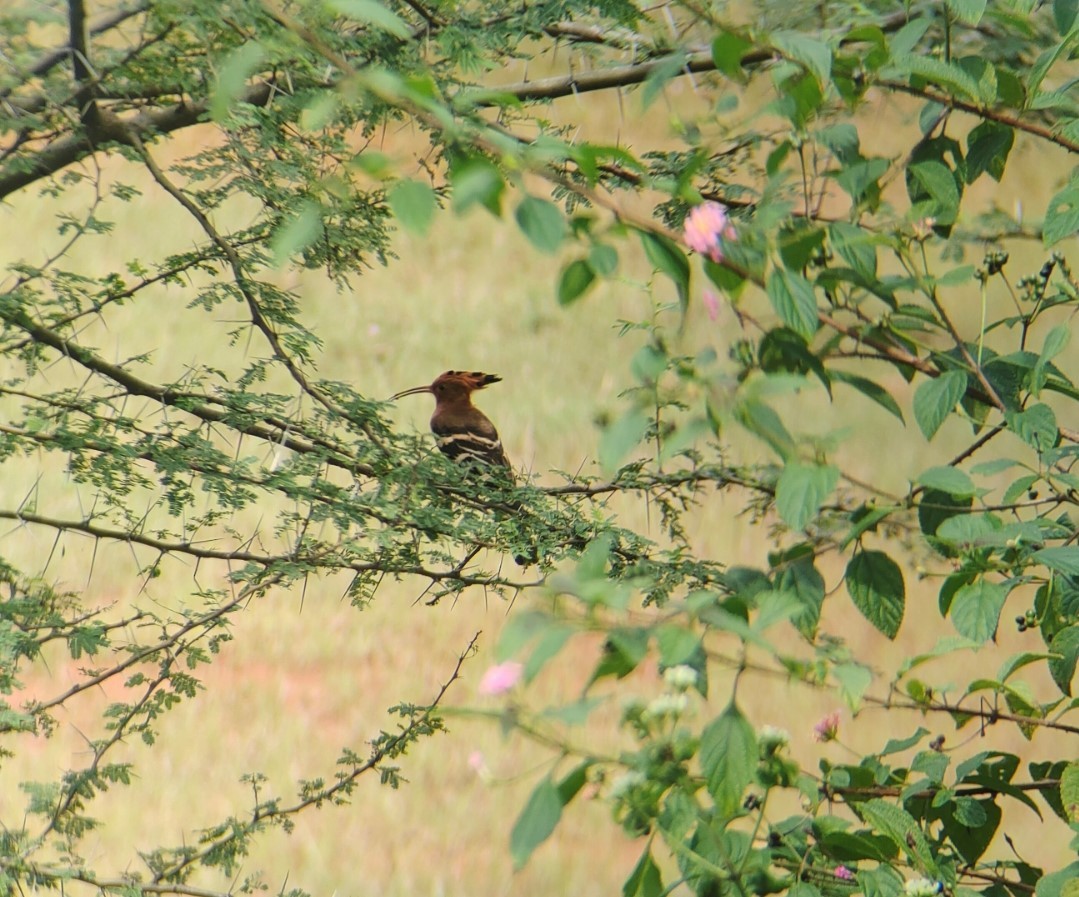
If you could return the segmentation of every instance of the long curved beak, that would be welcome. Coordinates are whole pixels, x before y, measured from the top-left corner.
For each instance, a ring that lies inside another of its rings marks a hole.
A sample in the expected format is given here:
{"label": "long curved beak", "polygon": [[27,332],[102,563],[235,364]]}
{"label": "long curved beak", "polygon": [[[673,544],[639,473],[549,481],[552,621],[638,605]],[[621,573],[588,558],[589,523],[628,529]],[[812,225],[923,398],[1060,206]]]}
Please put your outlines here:
{"label": "long curved beak", "polygon": [[429,385],[411,388],[392,395],[388,401],[394,401],[399,398],[410,395],[425,393],[432,393],[432,389]]}

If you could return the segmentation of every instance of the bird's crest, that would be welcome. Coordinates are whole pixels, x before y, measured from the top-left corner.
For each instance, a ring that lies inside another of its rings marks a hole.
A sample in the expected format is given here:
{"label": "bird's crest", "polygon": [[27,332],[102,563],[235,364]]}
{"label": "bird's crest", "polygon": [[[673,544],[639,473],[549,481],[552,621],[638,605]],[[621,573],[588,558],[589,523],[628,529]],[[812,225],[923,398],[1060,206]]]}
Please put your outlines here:
{"label": "bird's crest", "polygon": [[459,382],[473,390],[481,389],[491,384],[499,382],[503,379],[499,376],[478,371],[467,372],[463,371],[449,370],[438,376],[432,385],[433,387],[442,382],[454,381]]}

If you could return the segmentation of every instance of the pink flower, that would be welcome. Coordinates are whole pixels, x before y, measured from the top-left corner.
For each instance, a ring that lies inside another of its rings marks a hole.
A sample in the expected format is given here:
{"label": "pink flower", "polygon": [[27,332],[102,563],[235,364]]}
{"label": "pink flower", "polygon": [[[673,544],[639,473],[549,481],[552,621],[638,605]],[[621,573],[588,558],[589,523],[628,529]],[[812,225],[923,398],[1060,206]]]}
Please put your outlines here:
{"label": "pink flower", "polygon": [[481,679],[478,690],[481,695],[500,695],[512,689],[520,680],[523,670],[523,664],[516,662],[508,661],[488,668]]}
{"label": "pink flower", "polygon": [[691,209],[685,220],[683,238],[688,247],[718,263],[723,259],[722,240],[735,240],[737,236],[733,226],[729,219],[726,207],[716,202],[708,201],[698,205]]}
{"label": "pink flower", "polygon": [[814,739],[819,742],[826,742],[834,740],[837,736],[840,722],[840,712],[837,710],[828,714],[819,721],[814,727]]}
{"label": "pink flower", "polygon": [[838,879],[845,880],[853,880],[855,876],[853,872],[844,865],[837,865],[834,870],[834,874]]}

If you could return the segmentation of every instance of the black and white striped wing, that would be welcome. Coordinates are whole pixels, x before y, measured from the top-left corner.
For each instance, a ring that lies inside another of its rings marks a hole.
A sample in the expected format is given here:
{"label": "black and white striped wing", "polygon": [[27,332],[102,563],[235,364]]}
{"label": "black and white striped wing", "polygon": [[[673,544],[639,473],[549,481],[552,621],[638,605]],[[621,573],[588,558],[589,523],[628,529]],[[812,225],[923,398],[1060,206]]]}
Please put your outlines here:
{"label": "black and white striped wing", "polygon": [[509,467],[497,430],[489,420],[471,420],[465,425],[440,422],[432,425],[438,447],[441,451],[453,460],[465,463],[476,461],[491,465]]}

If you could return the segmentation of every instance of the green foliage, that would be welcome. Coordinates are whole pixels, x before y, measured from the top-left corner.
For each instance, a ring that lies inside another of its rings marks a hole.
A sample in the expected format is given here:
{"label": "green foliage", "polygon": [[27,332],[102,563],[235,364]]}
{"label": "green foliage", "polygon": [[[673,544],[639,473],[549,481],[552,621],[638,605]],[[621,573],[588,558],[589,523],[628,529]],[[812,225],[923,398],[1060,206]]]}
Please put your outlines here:
{"label": "green foliage", "polygon": [[[798,4],[762,2],[750,29],[722,4],[654,7],[625,0],[520,4],[343,0],[319,4],[156,0],[126,8],[57,8],[21,2],[0,14],[0,199],[37,188],[60,209],[49,251],[10,260],[0,296],[1,460],[28,491],[0,508],[0,518],[49,536],[43,560],[0,558],[0,757],[26,749],[91,692],[108,692],[78,761],[0,807],[0,891],[227,894],[263,887],[237,874],[270,828],[293,829],[312,811],[349,801],[365,774],[397,789],[409,750],[444,730],[440,708],[475,644],[468,645],[428,703],[392,706],[393,725],[297,786],[292,800],[259,772],[245,775],[252,803],[169,846],[141,844],[115,879],[84,858],[102,793],[130,787],[140,768],[118,746],[160,747],[167,713],[203,697],[203,669],[243,627],[245,609],[266,594],[337,576],[358,611],[391,579],[420,583],[430,604],[471,590],[516,599],[498,656],[523,663],[501,725],[553,752],[508,836],[516,869],[537,855],[586,789],[642,848],[622,893],[808,897],[1029,894],[1074,897],[1079,764],[1049,736],[1076,736],[1079,588],[1074,360],[1067,351],[1079,287],[1066,252],[1032,256],[1079,231],[1079,187],[1061,174],[1051,196],[1026,198],[1028,221],[980,201],[985,175],[1004,188],[1020,154],[1079,153],[1079,111],[1072,79],[1077,3]],[[625,389],[586,441],[601,473],[510,477],[463,469],[390,425],[380,400],[319,374],[323,338],[281,267],[320,271],[341,287],[392,261],[395,229],[424,240],[441,216],[466,216],[479,206],[552,262],[545,294],[572,317],[588,292],[631,283],[651,300],[638,321],[620,321],[628,365],[610,373]],[[121,360],[98,336],[127,314],[147,322],[177,296],[224,361],[171,363],[149,341]],[[135,553],[130,590],[109,606],[51,581],[51,552],[76,537]],[[170,205],[160,256],[88,263],[147,191]],[[721,491],[769,546],[756,557],[704,548],[692,510]],[[582,96],[637,86],[629,105],[653,119],[640,135],[593,134]],[[808,733],[775,729],[786,713],[757,700],[765,681],[783,681],[791,702],[842,704]],[[533,711],[532,695],[571,645],[586,658],[563,699]],[[996,837],[1033,812],[1058,858],[1034,862]],[[893,732],[881,750],[830,750],[872,708]],[[192,570],[190,591],[167,603],[143,600],[144,585],[179,567]],[[171,133],[200,125],[203,137],[186,158],[165,150]],[[505,70],[535,55],[556,74],[514,83]],[[877,156],[879,119],[898,114],[908,123]],[[57,653],[79,671],[66,689],[46,675]],[[880,482],[867,482],[860,453],[871,430]],[[1050,756],[1034,760],[1000,734],[1015,731]],[[698,109],[672,90],[692,74]],[[593,711],[621,697],[617,726]],[[623,510],[637,499],[647,508],[647,528]],[[58,470],[80,501],[55,497]],[[945,725],[979,737],[952,747]],[[31,673],[50,687],[27,692]]]}

